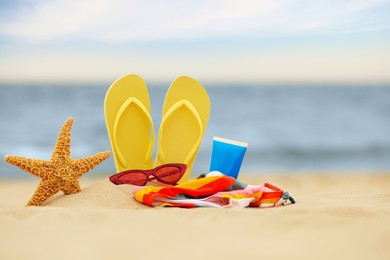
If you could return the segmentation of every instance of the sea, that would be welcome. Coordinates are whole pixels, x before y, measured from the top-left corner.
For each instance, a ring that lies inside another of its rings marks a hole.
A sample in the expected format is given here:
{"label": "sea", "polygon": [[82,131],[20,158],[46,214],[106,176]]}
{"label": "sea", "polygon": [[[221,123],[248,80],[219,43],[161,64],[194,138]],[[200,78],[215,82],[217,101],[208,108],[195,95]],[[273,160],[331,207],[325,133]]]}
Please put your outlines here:
{"label": "sea", "polygon": [[[380,172],[390,172],[390,85],[349,86],[323,85],[305,85],[225,84],[203,84],[209,95],[211,103],[211,112],[208,125],[194,165],[192,176],[209,171],[213,137],[216,136],[248,143],[248,147],[242,164],[240,174],[255,173],[310,173],[327,172],[331,173]],[[49,159],[54,148],[59,130],[66,119],[72,116],[75,120],[72,130],[71,158],[80,158],[111,149],[105,123],[103,105],[106,92],[109,86],[105,84],[55,85],[29,85],[0,85],[0,155],[3,159],[6,154],[42,159]],[[165,94],[169,84],[148,84],[151,101],[151,112],[157,136]],[[17,179],[36,178],[0,160],[0,179],[12,178]],[[86,175],[93,176],[110,176],[116,172],[112,156]]]}

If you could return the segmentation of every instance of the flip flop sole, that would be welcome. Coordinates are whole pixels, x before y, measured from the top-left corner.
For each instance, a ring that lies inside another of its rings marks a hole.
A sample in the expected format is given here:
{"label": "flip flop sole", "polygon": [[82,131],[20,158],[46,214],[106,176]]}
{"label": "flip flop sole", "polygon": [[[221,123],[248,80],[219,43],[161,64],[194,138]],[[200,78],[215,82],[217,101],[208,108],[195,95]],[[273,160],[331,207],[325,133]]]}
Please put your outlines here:
{"label": "flip flop sole", "polygon": [[108,90],[105,98],[104,105],[106,124],[111,145],[113,152],[117,172],[120,172],[131,169],[148,169],[152,168],[152,153],[154,138],[153,122],[150,116],[150,100],[148,91],[145,83],[143,79],[136,75],[125,75],[114,82]]}
{"label": "flip flop sole", "polygon": [[176,79],[171,85],[166,95],[163,108],[161,125],[159,130],[158,149],[156,159],[154,163],[154,167],[167,163],[186,163],[187,169],[179,183],[187,181],[190,175],[195,159],[207,125],[210,113],[210,101],[207,93],[200,83],[189,77],[183,76]]}

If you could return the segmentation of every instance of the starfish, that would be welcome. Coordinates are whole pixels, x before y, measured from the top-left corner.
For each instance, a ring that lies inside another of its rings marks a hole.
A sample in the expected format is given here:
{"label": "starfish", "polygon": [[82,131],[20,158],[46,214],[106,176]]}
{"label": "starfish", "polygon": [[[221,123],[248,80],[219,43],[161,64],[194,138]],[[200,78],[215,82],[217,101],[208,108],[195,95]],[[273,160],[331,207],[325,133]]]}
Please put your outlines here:
{"label": "starfish", "polygon": [[74,120],[71,116],[63,125],[58,137],[57,142],[50,160],[43,160],[27,158],[19,156],[6,155],[4,159],[7,162],[25,171],[42,179],[34,194],[26,206],[40,206],[50,197],[60,191],[62,191],[65,195],[74,194],[80,192],[81,190],[78,178],[95,167],[109,157],[111,153],[110,151],[104,151],[88,157],[77,159],[70,159],[71,129]]}

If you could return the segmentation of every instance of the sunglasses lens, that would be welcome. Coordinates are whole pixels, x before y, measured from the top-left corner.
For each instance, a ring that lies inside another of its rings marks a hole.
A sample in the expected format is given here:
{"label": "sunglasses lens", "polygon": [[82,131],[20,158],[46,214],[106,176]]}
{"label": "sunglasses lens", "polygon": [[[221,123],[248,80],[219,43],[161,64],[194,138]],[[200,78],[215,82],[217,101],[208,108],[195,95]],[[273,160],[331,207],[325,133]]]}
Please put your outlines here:
{"label": "sunglasses lens", "polygon": [[169,167],[165,167],[158,169],[154,175],[159,179],[167,183],[175,183],[178,181],[179,181],[183,174],[181,171],[180,167],[170,166]]}
{"label": "sunglasses lens", "polygon": [[124,174],[122,175],[118,178],[121,183],[125,184],[129,184],[139,186],[144,186],[147,180],[147,176],[143,173],[139,172],[131,172],[133,173]]}

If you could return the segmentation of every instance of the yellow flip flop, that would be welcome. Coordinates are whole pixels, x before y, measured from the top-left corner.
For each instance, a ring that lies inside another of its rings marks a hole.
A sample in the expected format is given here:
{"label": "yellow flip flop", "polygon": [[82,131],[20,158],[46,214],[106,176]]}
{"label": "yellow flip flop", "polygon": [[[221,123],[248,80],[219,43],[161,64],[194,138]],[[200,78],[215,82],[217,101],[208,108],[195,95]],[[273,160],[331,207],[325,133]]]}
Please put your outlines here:
{"label": "yellow flip flop", "polygon": [[131,169],[151,169],[153,164],[152,160],[152,156],[154,141],[154,127],[150,112],[150,100],[148,91],[145,83],[143,79],[136,75],[125,75],[114,82],[108,90],[105,97],[104,106],[106,124],[115,162],[117,172],[120,172]]}
{"label": "yellow flip flop", "polygon": [[210,113],[210,101],[207,93],[200,83],[189,77],[183,76],[176,79],[171,85],[166,95],[163,108],[162,117],[158,138],[158,149],[154,163],[154,167],[167,163],[183,163],[187,165],[187,169],[179,183],[184,182],[188,180],[200,145],[207,126]]}

